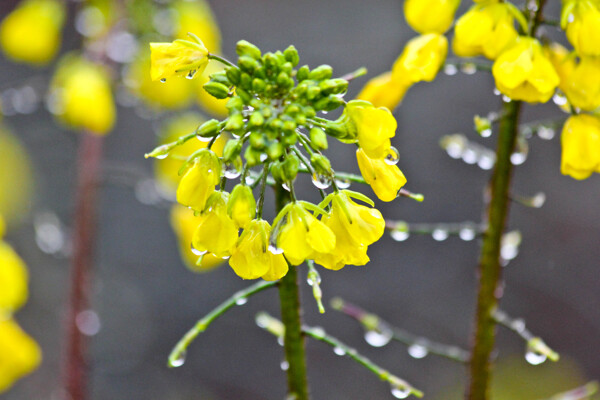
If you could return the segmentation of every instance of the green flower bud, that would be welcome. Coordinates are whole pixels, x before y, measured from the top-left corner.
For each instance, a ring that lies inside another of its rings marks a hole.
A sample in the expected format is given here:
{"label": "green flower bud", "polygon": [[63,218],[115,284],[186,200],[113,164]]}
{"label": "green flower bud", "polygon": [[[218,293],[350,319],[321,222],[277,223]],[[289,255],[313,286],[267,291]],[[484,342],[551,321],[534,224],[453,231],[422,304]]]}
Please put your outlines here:
{"label": "green flower bud", "polygon": [[289,120],[285,120],[287,121],[283,122],[282,129],[285,132],[294,132],[297,126],[295,121]]}
{"label": "green flower bud", "polygon": [[236,45],[236,52],[239,57],[246,56],[255,59],[261,59],[261,52],[259,48],[255,45],[245,40],[239,40]]}
{"label": "green flower bud", "polygon": [[284,147],[283,146],[280,142],[276,141],[268,145],[266,150],[267,156],[268,156],[270,160],[275,160],[279,158],[283,155],[284,151]]}
{"label": "green flower bud", "polygon": [[231,84],[227,76],[226,71],[220,71],[210,75],[210,76],[211,81],[213,81],[224,84],[224,85],[229,86]]}
{"label": "green flower bud", "polygon": [[231,131],[236,131],[240,130],[244,128],[244,124],[243,115],[240,113],[236,113],[238,114],[234,114],[229,117],[225,126],[225,129]]}
{"label": "green flower bud", "polygon": [[332,111],[344,105],[345,103],[346,102],[342,98],[335,95],[330,95],[328,98],[328,102],[324,108],[321,109],[324,111]]}
{"label": "green flower bud", "polygon": [[310,86],[307,91],[307,95],[306,95],[308,99],[312,100],[319,96],[321,91],[319,87],[317,86]]}
{"label": "green flower bud", "polygon": [[253,195],[251,188],[242,184],[238,184],[232,189],[227,205],[227,213],[234,222],[238,228],[245,228],[251,220],[255,219],[256,209],[256,201]]}
{"label": "green flower bud", "polygon": [[239,68],[243,71],[251,74],[252,73],[257,69],[261,66],[260,65],[259,62],[255,59],[249,56],[244,55],[239,57],[238,62]]}
{"label": "green flower bud", "polygon": [[212,119],[207,121],[197,128],[196,135],[205,138],[213,137],[219,134],[221,127],[221,122],[215,119]]}
{"label": "green flower bud", "polygon": [[272,109],[269,107],[265,107],[260,110],[260,111],[262,115],[266,118],[267,118],[271,117],[272,113]]}
{"label": "green flower bud", "polygon": [[282,163],[278,161],[276,161],[272,163],[270,168],[270,172],[273,178],[278,182],[284,182],[283,174],[282,169]]}
{"label": "green flower bud", "polygon": [[249,137],[249,143],[253,148],[261,150],[265,148],[267,143],[265,138],[262,132],[258,131],[252,131]]}
{"label": "green flower bud", "polygon": [[269,123],[269,127],[273,129],[274,130],[279,130],[282,128],[283,124],[283,123],[280,119],[276,118],[273,118]]}
{"label": "green flower bud", "polygon": [[174,146],[169,144],[165,144],[157,147],[149,153],[145,153],[145,158],[149,158],[151,157],[159,159],[163,159],[167,157],[169,153]]}
{"label": "green flower bud", "polygon": [[218,99],[223,99],[229,97],[229,88],[224,84],[213,81],[209,81],[203,85],[204,90],[206,90],[209,94]]}
{"label": "green flower bud", "polygon": [[230,162],[237,158],[240,155],[242,147],[242,142],[236,139],[229,139],[225,145],[223,151],[223,160],[226,162]]}
{"label": "green flower bud", "polygon": [[235,85],[239,84],[241,76],[241,72],[239,68],[235,67],[227,67],[225,71],[228,79],[231,83]]}
{"label": "green flower bud", "polygon": [[337,79],[330,79],[322,81],[319,86],[324,94],[338,94],[346,92],[348,87],[348,82],[344,79],[339,78]]}
{"label": "green flower bud", "polygon": [[279,73],[279,74],[277,77],[277,84],[279,84],[281,86],[285,86],[286,83],[289,78],[289,75],[283,71]]}
{"label": "green flower bud", "polygon": [[291,131],[289,132],[285,132],[283,137],[282,140],[283,145],[286,147],[296,144],[297,140],[298,140],[295,131]]}
{"label": "green flower bud", "polygon": [[332,176],[333,175],[330,162],[327,157],[317,153],[313,153],[310,160],[312,166],[317,174],[328,176]]}
{"label": "green flower bud", "polygon": [[230,98],[227,103],[226,106],[230,113],[234,111],[239,111],[240,113],[243,109],[244,104],[243,103],[242,99],[239,97],[235,96],[235,97]]}
{"label": "green flower bud", "polygon": [[244,72],[242,72],[240,78],[240,82],[239,86],[247,90],[251,89],[252,85],[252,79],[250,75],[248,73]]}
{"label": "green flower bud", "polygon": [[293,68],[293,67],[292,63],[288,62],[285,62],[281,67],[281,71],[282,71],[288,74],[289,75],[291,75]]}
{"label": "green flower bud", "polygon": [[264,64],[268,71],[269,70],[274,71],[279,69],[279,63],[277,58],[273,53],[269,52],[270,53],[266,53],[263,59]]}
{"label": "green flower bud", "polygon": [[332,67],[328,65],[322,65],[312,70],[309,75],[309,79],[312,79],[318,81],[331,78],[333,71]]}
{"label": "green flower bud", "polygon": [[254,78],[252,82],[252,89],[256,92],[261,92],[265,90],[266,84],[264,80],[258,78]]}
{"label": "green flower bud", "polygon": [[299,114],[295,117],[295,121],[297,125],[304,125],[307,123],[307,119],[305,115],[303,114]]}
{"label": "green flower bud", "polygon": [[285,159],[282,163],[282,175],[283,181],[289,182],[293,181],[296,177],[298,173],[300,162],[299,158],[294,154],[288,154]]}
{"label": "green flower bud", "polygon": [[237,87],[239,88],[236,88],[236,93],[241,99],[244,103],[244,104],[248,104],[253,100],[253,96],[245,90],[241,88]]}
{"label": "green flower bud", "polygon": [[261,163],[260,157],[262,153],[258,150],[254,149],[254,148],[250,146],[248,147],[247,147],[245,152],[244,157],[246,160],[248,166],[251,167],[255,166]]}
{"label": "green flower bud", "polygon": [[300,112],[301,111],[299,106],[295,104],[293,104],[286,107],[285,112],[286,114],[290,115],[294,115]]}
{"label": "green flower bud", "polygon": [[305,80],[309,78],[310,70],[308,66],[306,65],[305,65],[300,68],[299,68],[297,72],[296,77],[299,82]]}
{"label": "green flower bud", "polygon": [[312,118],[316,116],[316,112],[314,108],[310,106],[305,106],[303,109],[304,116],[305,114],[307,118]]}
{"label": "green flower bud", "polygon": [[264,122],[264,118],[262,114],[258,111],[254,111],[251,115],[249,119],[249,125],[251,126],[255,126],[255,127],[263,125]]}
{"label": "green flower bud", "polygon": [[299,62],[299,55],[297,49],[292,45],[291,45],[285,49],[283,54],[284,54],[285,59],[293,65],[291,66],[296,66]]}
{"label": "green flower bud", "polygon": [[327,137],[326,133],[321,129],[316,127],[314,127],[310,130],[309,134],[311,143],[317,148],[323,150],[328,148],[328,144]]}

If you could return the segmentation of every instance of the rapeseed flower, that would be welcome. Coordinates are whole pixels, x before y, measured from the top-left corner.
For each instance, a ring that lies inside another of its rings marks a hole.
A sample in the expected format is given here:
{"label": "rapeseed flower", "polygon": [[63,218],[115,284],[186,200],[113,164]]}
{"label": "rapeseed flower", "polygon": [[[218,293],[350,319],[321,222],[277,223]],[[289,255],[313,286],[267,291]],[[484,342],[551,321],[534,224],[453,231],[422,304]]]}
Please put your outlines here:
{"label": "rapeseed flower", "polygon": [[575,107],[585,110],[590,111],[594,110],[600,106],[600,57],[596,57],[582,56],[580,61],[569,75],[564,86],[564,91],[570,104]]}
{"label": "rapeseed flower", "polygon": [[179,39],[169,43],[150,43],[151,55],[151,69],[150,71],[152,80],[163,80],[175,76],[187,76],[192,77],[196,74],[202,74],[208,63],[208,51],[202,42],[198,39],[194,42]]}
{"label": "rapeseed flower", "polygon": [[561,173],[573,177],[574,179],[581,180],[588,178],[593,172],[600,173],[600,119],[595,116],[584,114],[569,117],[564,126],[561,135],[562,152],[561,163]]}
{"label": "rapeseed flower", "polygon": [[227,206],[227,212],[238,228],[245,228],[256,215],[256,201],[250,187],[242,184],[237,184],[232,191]]}
{"label": "rapeseed flower", "polygon": [[0,240],[0,318],[3,313],[11,313],[17,310],[26,302],[28,295],[28,289],[27,285],[28,279],[28,272],[25,264],[16,252],[6,243]]}
{"label": "rapeseed flower", "polygon": [[442,34],[450,28],[454,19],[454,15],[460,3],[460,0],[405,0],[404,5],[404,12],[407,23],[416,31],[422,34],[429,33],[437,33]]}
{"label": "rapeseed flower", "polygon": [[392,68],[392,79],[398,81],[415,83],[423,81],[433,81],[444,62],[446,58],[448,47],[448,43],[445,36],[435,33],[428,33],[412,39],[406,44],[402,53],[395,62]]}
{"label": "rapeseed flower", "polygon": [[385,107],[391,110],[395,109],[400,103],[404,97],[405,94],[412,84],[401,79],[393,80],[391,70],[375,77],[368,81],[356,98],[360,100],[364,100],[370,102],[376,107]]}
{"label": "rapeseed flower", "polygon": [[206,208],[200,215],[199,222],[192,239],[192,245],[196,251],[202,253],[206,252],[222,258],[230,256],[238,238],[238,229],[233,221],[227,213],[227,202],[229,199],[229,194],[221,191],[215,191],[209,198],[206,203]]}
{"label": "rapeseed flower", "polygon": [[214,191],[216,185],[219,184],[221,177],[221,163],[218,156],[210,150],[201,150],[194,162],[181,179],[178,186],[176,195],[178,203],[192,208],[197,211],[204,210],[207,200]]}
{"label": "rapeseed flower", "polygon": [[14,320],[3,315],[0,315],[0,394],[9,389],[15,381],[32,372],[41,363],[41,351],[37,343],[28,335],[24,332]]}
{"label": "rapeseed flower", "polygon": [[567,38],[580,56],[600,56],[600,3],[596,0],[565,0],[563,4],[561,16],[561,26],[566,32]]}
{"label": "rapeseed flower", "polygon": [[356,152],[359,168],[364,179],[370,185],[374,192],[380,200],[388,202],[394,200],[397,196],[400,189],[407,181],[404,175],[396,165],[390,164],[383,158],[370,158],[360,147]]}

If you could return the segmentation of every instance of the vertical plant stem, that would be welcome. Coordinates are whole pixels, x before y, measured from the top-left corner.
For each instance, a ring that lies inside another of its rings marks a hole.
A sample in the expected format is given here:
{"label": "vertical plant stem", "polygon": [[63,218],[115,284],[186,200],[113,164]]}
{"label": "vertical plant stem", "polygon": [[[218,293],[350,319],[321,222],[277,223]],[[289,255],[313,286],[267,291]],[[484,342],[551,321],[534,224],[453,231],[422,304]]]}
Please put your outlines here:
{"label": "vertical plant stem", "polygon": [[484,234],[478,270],[479,276],[479,288],[475,320],[475,328],[470,367],[470,380],[466,398],[470,400],[484,400],[489,399],[490,367],[490,355],[494,347],[496,322],[493,317],[493,313],[501,296],[501,267],[499,258],[500,252],[501,239],[505,226],[509,202],[509,195],[512,167],[510,157],[515,149],[521,103],[516,101],[512,101],[504,104],[496,154],[497,160],[490,184],[490,192],[491,198],[487,212],[487,228]]}
{"label": "vertical plant stem", "polygon": [[95,233],[96,213],[95,209],[97,185],[101,160],[103,139],[96,135],[86,133],[81,136],[78,152],[77,167],[78,174],[75,199],[76,199],[73,232],[73,253],[71,262],[70,283],[70,291],[67,317],[65,323],[66,340],[63,358],[64,389],[70,399],[83,400],[87,398],[87,380],[88,366],[86,358],[86,339],[77,326],[77,316],[89,306],[90,300],[90,289]]}
{"label": "vertical plant stem", "polygon": [[[285,357],[289,365],[287,372],[288,386],[288,395],[290,399],[299,400],[308,400],[309,398],[306,371],[305,347],[301,321],[301,310],[298,286],[298,276],[296,268],[290,265],[290,270],[281,280],[279,284],[279,289],[281,312],[281,320],[285,327],[284,342]],[[278,184],[275,188],[276,204],[277,210],[281,210],[290,200],[290,194]]]}

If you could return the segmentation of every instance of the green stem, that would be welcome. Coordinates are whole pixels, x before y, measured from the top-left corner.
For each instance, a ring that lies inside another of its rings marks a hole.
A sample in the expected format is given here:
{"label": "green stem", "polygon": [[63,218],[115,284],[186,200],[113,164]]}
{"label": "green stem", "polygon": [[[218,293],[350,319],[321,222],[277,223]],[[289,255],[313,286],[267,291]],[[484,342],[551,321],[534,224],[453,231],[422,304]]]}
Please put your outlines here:
{"label": "green stem", "polygon": [[518,132],[518,120],[521,107],[521,102],[512,101],[504,104],[496,154],[497,160],[490,184],[491,199],[487,212],[487,222],[488,226],[484,234],[479,265],[479,288],[476,312],[474,337],[470,367],[470,380],[466,398],[470,400],[484,400],[489,399],[490,370],[490,356],[493,350],[495,341],[495,327],[496,323],[493,317],[493,313],[501,296],[501,274],[500,255],[501,239],[505,228],[509,202],[509,193],[512,169],[510,158],[515,149]]}
{"label": "green stem", "polygon": [[214,60],[218,61],[225,65],[233,67],[236,67],[236,65],[223,57],[213,54],[208,54],[208,58]]}
{"label": "green stem", "polygon": [[[308,400],[309,398],[306,369],[306,362],[304,342],[301,327],[301,311],[298,284],[298,279],[296,267],[290,266],[289,272],[280,280],[279,289],[281,312],[281,318],[285,327],[284,340],[284,344],[285,358],[289,365],[287,372],[288,388],[288,395],[295,400]],[[290,200],[289,193],[279,185],[275,187],[276,209],[278,213]]]}
{"label": "green stem", "polygon": [[267,162],[264,166],[261,177],[260,182],[261,187],[260,188],[260,195],[256,213],[257,217],[257,219],[261,219],[264,205],[265,193],[267,184],[267,180],[269,168],[269,164]]}
{"label": "green stem", "polygon": [[249,287],[236,293],[222,303],[201,319],[197,321],[195,325],[182,337],[171,352],[168,358],[168,367],[175,367],[183,365],[184,355],[188,347],[199,334],[205,331],[212,322],[241,301],[243,301],[251,296],[264,290],[277,285],[277,282],[272,282],[260,281]]}

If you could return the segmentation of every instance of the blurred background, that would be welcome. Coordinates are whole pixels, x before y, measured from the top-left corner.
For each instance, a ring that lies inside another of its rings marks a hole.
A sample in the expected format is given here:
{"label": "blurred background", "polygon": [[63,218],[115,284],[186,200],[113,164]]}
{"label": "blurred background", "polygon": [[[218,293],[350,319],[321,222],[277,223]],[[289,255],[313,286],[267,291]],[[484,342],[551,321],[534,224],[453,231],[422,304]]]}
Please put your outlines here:
{"label": "blurred background", "polygon": [[[157,161],[143,158],[168,133],[170,121],[185,110],[201,114],[188,117],[192,127],[172,128],[176,135],[187,133],[212,113],[192,99],[181,107],[160,108],[147,98],[132,77],[134,66],[150,40],[167,39],[172,32],[169,0],[147,1],[162,11],[154,13],[138,0],[132,7],[138,18],[118,31],[110,61],[117,84],[113,87],[118,107],[115,127],[105,140],[101,172],[91,308],[82,326],[90,340],[90,390],[92,399],[164,399],[284,399],[286,389],[285,372],[279,367],[284,353],[274,338],[256,326],[253,318],[261,309],[278,316],[278,297],[274,290],[261,293],[223,316],[192,344],[183,367],[169,370],[165,365],[170,349],[193,323],[236,291],[248,286],[225,265],[202,274],[185,268],[170,221],[169,189],[154,181]],[[505,288],[501,306],[510,316],[523,318],[531,330],[562,355],[560,362],[532,366],[525,361],[525,343],[511,332],[498,327],[495,389],[498,399],[543,399],[600,377],[600,176],[578,181],[560,174],[560,129],[532,133],[526,159],[514,170],[514,195],[531,196],[543,191],[547,200],[541,209],[512,204],[508,229],[522,232],[518,255],[504,267]],[[14,214],[5,238],[27,263],[30,273],[30,299],[14,318],[42,346],[43,365],[0,397],[8,400],[61,399],[60,378],[71,249],[69,237],[73,224],[77,147],[82,135],[53,122],[52,103],[46,93],[57,63],[36,67],[14,63],[0,55],[0,95],[4,115],[3,128],[26,154],[12,161],[7,154],[0,159],[3,197],[23,196],[2,212]],[[328,302],[335,295],[377,314],[397,327],[442,342],[468,348],[476,295],[476,273],[479,242],[441,234],[436,235],[404,235],[399,242],[387,235],[369,249],[370,263],[363,267],[348,266],[337,273],[320,269],[327,312],[320,316],[308,285],[302,285],[306,325],[321,326],[374,361],[426,392],[425,399],[460,399],[466,370],[461,364],[429,355],[423,358],[412,358],[403,344],[392,342],[378,349],[365,343],[360,325],[330,308]],[[490,73],[445,69],[434,82],[413,86],[395,112],[399,127],[392,143],[400,150],[400,166],[408,180],[407,189],[426,195],[423,204],[406,199],[376,204],[386,218],[411,223],[479,223],[483,212],[483,190],[491,173],[484,162],[482,168],[461,153],[452,157],[438,144],[443,136],[460,132],[473,142],[494,150],[496,135],[483,139],[473,128],[473,116],[496,111],[502,106]],[[401,0],[358,1],[308,0],[251,1],[215,0],[208,2],[220,29],[222,54],[234,60],[236,40],[245,39],[270,52],[295,44],[303,65],[330,64],[338,76],[367,66],[369,74],[352,82],[346,99],[354,97],[369,78],[389,69],[407,41],[416,35],[404,22]],[[392,399],[389,386],[344,356],[340,358],[326,345],[308,340],[307,346],[310,387],[315,399]],[[69,2],[60,54],[82,48],[82,37],[95,29],[102,3]],[[332,143],[328,154],[336,169],[358,173],[353,150]],[[525,106],[522,122],[566,118],[552,101],[542,106]],[[307,178],[299,180],[300,192],[317,201],[318,194]],[[0,18],[11,12],[19,1],[1,1]],[[549,2],[548,14],[557,19],[560,2]],[[564,33],[546,27],[548,35],[564,42]],[[351,188],[371,195],[370,188],[354,184]],[[135,25],[145,20],[152,35]],[[465,1],[458,16],[471,5]]]}

